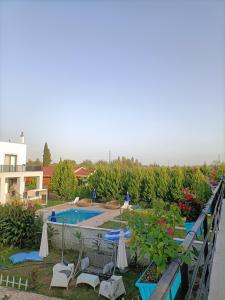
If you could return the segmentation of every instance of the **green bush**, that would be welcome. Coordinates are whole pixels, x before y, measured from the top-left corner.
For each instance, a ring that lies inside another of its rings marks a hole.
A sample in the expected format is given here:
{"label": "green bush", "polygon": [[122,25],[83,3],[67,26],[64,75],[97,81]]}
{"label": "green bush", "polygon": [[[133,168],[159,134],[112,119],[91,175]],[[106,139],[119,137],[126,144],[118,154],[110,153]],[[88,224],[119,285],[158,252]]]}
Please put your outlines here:
{"label": "green bush", "polygon": [[154,170],[151,168],[149,168],[143,171],[143,175],[141,181],[141,186],[140,197],[143,203],[144,204],[140,203],[143,208],[150,207],[152,206],[152,202],[156,199],[156,191],[155,193],[156,187],[156,183],[154,175]]}
{"label": "green bush", "polygon": [[21,248],[30,247],[32,248],[40,245],[41,236],[42,230],[42,222],[41,218],[36,216],[34,209],[25,208],[17,202],[16,205],[14,203],[1,206],[0,213],[0,242],[4,245],[12,246],[16,246]]}
{"label": "green bush", "polygon": [[[152,206],[152,201],[158,199],[162,199],[167,202],[178,202],[182,197],[183,189],[188,187],[196,195],[199,200],[208,201],[210,194],[210,189],[207,182],[208,176],[204,175],[199,168],[189,167],[166,167],[152,166],[146,167],[134,164],[130,166],[119,161],[116,161],[110,165],[106,164],[99,164],[94,175],[90,176],[88,180],[87,191],[89,194],[95,188],[97,192],[97,198],[104,202],[113,199],[117,199],[123,202],[127,190],[131,196],[131,204],[138,204],[145,208]],[[203,166],[202,168],[205,174],[209,174],[213,167]],[[217,173],[220,174],[224,172],[222,165],[217,169]]]}
{"label": "green bush", "polygon": [[220,178],[220,176],[225,176],[225,163],[222,163],[218,165],[216,172],[216,179],[219,180]]}
{"label": "green bush", "polygon": [[168,168],[164,167],[159,167],[155,169],[155,173],[156,189],[156,194],[157,198],[165,200],[165,201],[168,200],[169,196],[169,190],[170,178]]}
{"label": "green bush", "polygon": [[74,172],[74,168],[72,162],[67,160],[62,161],[61,159],[60,161],[56,167],[51,181],[52,189],[55,192],[59,195],[61,199],[66,200],[71,200],[75,197],[77,192],[78,182]]}
{"label": "green bush", "polygon": [[211,190],[208,183],[207,183],[206,179],[202,173],[199,168],[195,168],[193,172],[191,183],[191,185],[190,187],[192,192],[196,195],[197,199],[198,199],[204,202],[207,202],[211,194]]}
{"label": "green bush", "polygon": [[125,195],[127,192],[128,191],[131,197],[131,201],[136,202],[138,202],[140,199],[141,181],[141,170],[137,167],[128,169],[126,169],[122,171],[122,177],[121,175],[122,183],[122,188],[121,195]]}
{"label": "green bush", "polygon": [[105,201],[111,200],[114,199],[118,199],[120,198],[121,188],[121,174],[119,169],[115,167],[111,167],[106,165],[99,165],[95,173],[91,176],[90,177],[88,185],[88,189],[91,191],[95,188],[97,193],[97,199],[105,199]]}
{"label": "green bush", "polygon": [[172,203],[172,201],[177,201],[182,198],[184,185],[184,174],[182,168],[175,167],[170,170],[170,175],[169,194],[169,199]]}

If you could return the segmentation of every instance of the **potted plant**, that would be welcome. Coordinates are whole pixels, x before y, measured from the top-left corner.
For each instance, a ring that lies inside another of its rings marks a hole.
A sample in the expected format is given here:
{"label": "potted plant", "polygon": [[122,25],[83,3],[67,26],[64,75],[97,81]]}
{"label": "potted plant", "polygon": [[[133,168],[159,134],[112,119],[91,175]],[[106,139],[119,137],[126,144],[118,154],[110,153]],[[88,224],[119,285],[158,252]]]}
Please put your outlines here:
{"label": "potted plant", "polygon": [[[203,206],[203,202],[197,199],[195,195],[191,193],[189,189],[187,188],[185,189],[184,190],[184,197],[179,202],[179,208],[183,217],[186,217],[185,228],[187,233],[192,230],[192,229],[202,210]],[[201,234],[201,228],[198,229],[197,236],[199,237]]]}
{"label": "potted plant", "polygon": [[[132,233],[131,239],[129,244],[131,251],[138,252],[142,258],[147,255],[149,258],[151,263],[137,281],[135,285],[139,289],[142,299],[143,300],[149,300],[150,295],[152,294],[160,278],[172,260],[180,255],[185,262],[189,263],[190,259],[186,252],[181,255],[181,254],[184,250],[182,246],[177,244],[173,239],[175,224],[181,219],[180,212],[176,205],[171,205],[169,206],[162,201],[158,201],[153,204],[153,209],[141,211],[131,211],[127,216],[128,225]],[[179,287],[181,280],[181,275],[179,272],[174,282],[171,291],[174,299]]]}

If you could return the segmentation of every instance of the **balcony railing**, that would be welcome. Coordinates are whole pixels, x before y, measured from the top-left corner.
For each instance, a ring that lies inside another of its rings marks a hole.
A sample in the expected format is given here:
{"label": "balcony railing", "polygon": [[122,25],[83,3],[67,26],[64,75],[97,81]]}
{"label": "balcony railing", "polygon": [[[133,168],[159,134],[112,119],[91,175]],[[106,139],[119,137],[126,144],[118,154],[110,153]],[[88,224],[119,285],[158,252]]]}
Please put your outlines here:
{"label": "balcony railing", "polygon": [[[151,296],[151,300],[163,300],[168,299],[168,293],[170,295],[173,283],[176,278],[179,271],[181,272],[181,286],[178,297],[180,299],[188,300],[193,299],[197,300],[208,299],[210,276],[215,248],[217,234],[219,229],[219,225],[221,213],[222,202],[224,195],[224,179],[219,184],[215,189],[211,197],[195,223],[194,227],[192,229],[187,235],[183,243],[184,248],[188,249],[192,249],[198,230],[203,227],[203,235],[204,239],[201,243],[201,247],[191,270],[189,266],[183,262],[178,258],[171,262],[168,268],[163,275],[158,283],[156,288]],[[211,219],[209,223],[208,213],[211,209]]]}
{"label": "balcony railing", "polygon": [[0,165],[0,173],[7,172],[17,172],[34,171],[41,171],[42,169],[42,167],[40,166],[34,166],[18,165]]}

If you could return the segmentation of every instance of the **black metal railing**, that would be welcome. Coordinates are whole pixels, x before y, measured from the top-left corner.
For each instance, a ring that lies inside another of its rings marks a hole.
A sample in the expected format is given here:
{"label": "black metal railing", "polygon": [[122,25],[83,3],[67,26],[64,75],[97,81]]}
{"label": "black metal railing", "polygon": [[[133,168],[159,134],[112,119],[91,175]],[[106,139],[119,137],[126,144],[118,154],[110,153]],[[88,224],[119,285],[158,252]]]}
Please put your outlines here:
{"label": "black metal railing", "polygon": [[42,169],[42,167],[40,166],[34,166],[18,165],[0,165],[0,173],[5,172],[16,172],[33,171],[41,171]]}
{"label": "black metal railing", "polygon": [[[159,281],[153,293],[150,298],[152,300],[165,300],[171,292],[171,289],[178,273],[181,272],[181,286],[177,296],[180,299],[187,300],[192,299],[199,300],[208,298],[210,278],[217,234],[219,229],[219,225],[221,212],[222,202],[224,194],[224,182],[222,179],[214,191],[208,202],[198,218],[192,230],[187,235],[182,245],[187,249],[193,249],[194,243],[196,240],[198,230],[203,227],[203,241],[199,241],[200,247],[198,250],[198,254],[195,258],[191,266],[181,262],[179,258],[175,259],[170,265]],[[208,213],[211,208],[211,220],[209,223]]]}

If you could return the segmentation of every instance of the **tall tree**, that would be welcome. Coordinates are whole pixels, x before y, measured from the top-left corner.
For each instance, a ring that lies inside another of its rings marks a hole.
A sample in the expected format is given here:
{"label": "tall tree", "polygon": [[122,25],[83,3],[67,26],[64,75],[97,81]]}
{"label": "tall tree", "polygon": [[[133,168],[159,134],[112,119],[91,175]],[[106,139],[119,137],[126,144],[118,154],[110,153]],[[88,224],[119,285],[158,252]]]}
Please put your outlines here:
{"label": "tall tree", "polygon": [[44,146],[43,159],[43,166],[49,166],[51,163],[51,155],[50,151],[48,147],[48,145],[46,142]]}
{"label": "tall tree", "polygon": [[142,172],[141,189],[140,194],[142,201],[145,201],[147,206],[150,207],[151,207],[153,200],[157,199],[156,198],[156,195],[155,190],[156,182],[154,176],[154,169],[152,168],[147,168],[149,169],[144,169]]}
{"label": "tall tree", "polygon": [[62,199],[67,200],[72,200],[75,196],[77,191],[78,183],[77,179],[74,172],[74,168],[72,162],[67,160],[62,161],[61,159],[54,171],[53,178],[52,176],[51,183],[53,191],[57,193]]}
{"label": "tall tree", "polygon": [[175,202],[182,198],[183,194],[184,182],[184,174],[183,169],[178,167],[175,167],[170,169],[170,174],[169,172],[170,177],[169,194],[169,199],[171,202]]}

